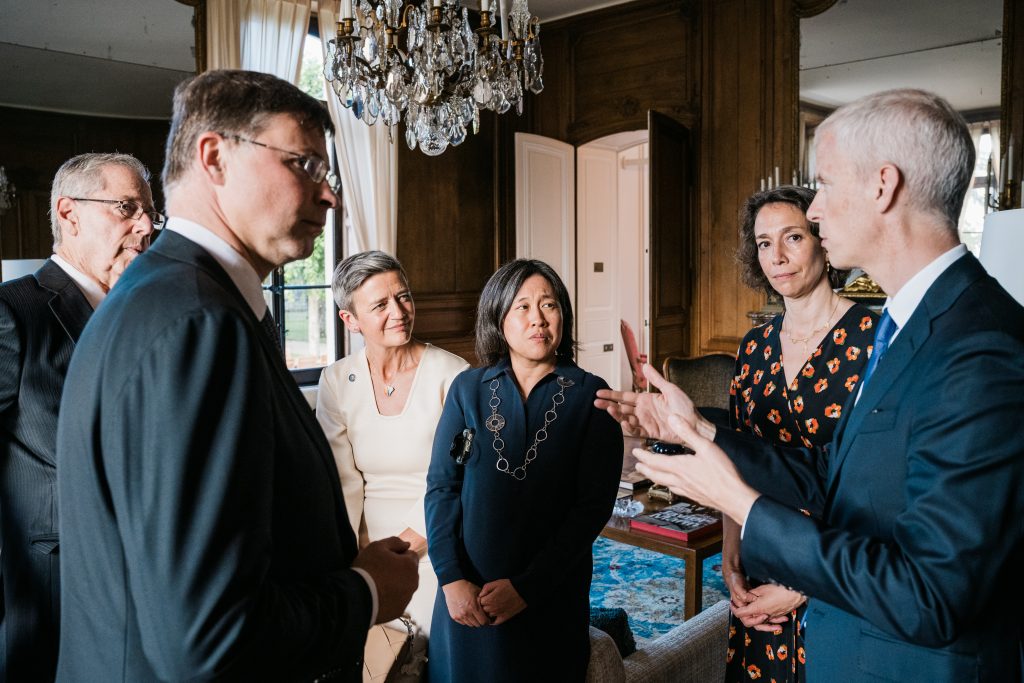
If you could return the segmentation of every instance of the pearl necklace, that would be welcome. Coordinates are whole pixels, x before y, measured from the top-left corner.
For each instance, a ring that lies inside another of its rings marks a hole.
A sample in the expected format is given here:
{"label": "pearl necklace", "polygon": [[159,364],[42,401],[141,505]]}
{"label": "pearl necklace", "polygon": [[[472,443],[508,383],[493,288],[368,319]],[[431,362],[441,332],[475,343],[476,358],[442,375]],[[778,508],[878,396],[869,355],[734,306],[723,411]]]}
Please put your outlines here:
{"label": "pearl necklace", "polygon": [[552,406],[545,413],[543,426],[536,433],[532,444],[527,450],[524,463],[520,466],[510,470],[508,461],[504,454],[505,444],[499,433],[506,423],[506,419],[498,411],[501,401],[497,394],[497,390],[500,386],[499,379],[495,378],[489,386],[492,394],[488,404],[492,412],[485,422],[485,427],[493,433],[493,447],[497,455],[496,470],[505,473],[520,481],[526,479],[526,468],[536,457],[539,443],[548,438],[547,428],[557,419],[557,407],[563,403],[565,390],[573,385],[574,381],[558,376],[556,380],[560,389],[552,398]]}
{"label": "pearl necklace", "polygon": [[822,325],[814,329],[803,338],[794,338],[788,330],[783,330],[790,342],[794,344],[801,343],[805,358],[807,354],[807,342],[816,335],[826,329],[837,310],[839,305],[842,301],[841,297],[836,297],[836,302],[832,310]]}

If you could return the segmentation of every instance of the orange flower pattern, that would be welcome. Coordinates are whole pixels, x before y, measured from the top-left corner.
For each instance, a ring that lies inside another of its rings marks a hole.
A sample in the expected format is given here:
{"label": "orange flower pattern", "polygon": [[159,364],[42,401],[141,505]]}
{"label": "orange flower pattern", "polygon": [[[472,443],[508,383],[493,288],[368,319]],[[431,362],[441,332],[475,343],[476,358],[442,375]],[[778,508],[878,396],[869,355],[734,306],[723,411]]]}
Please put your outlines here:
{"label": "orange flower pattern", "polygon": [[[777,316],[768,325],[751,330],[741,343],[736,365],[735,394],[732,398],[730,416],[733,427],[773,442],[791,446],[820,447],[831,440],[844,404],[856,390],[870,354],[877,316],[859,304],[851,307],[828,333],[802,366],[796,369],[792,382],[780,379],[785,371],[780,339],[783,316]],[[803,612],[802,608],[793,612],[779,635],[745,628],[739,620],[731,617],[730,624],[726,683],[761,679],[789,683],[805,680],[804,666],[806,658],[799,622]]]}

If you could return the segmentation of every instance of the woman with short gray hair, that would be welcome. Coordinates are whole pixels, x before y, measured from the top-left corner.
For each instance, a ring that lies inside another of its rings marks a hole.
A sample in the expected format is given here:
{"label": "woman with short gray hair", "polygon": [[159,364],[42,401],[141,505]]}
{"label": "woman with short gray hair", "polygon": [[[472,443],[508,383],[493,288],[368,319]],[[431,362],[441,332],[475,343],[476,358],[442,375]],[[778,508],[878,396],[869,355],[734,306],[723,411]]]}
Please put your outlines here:
{"label": "woman with short gray hair", "polygon": [[316,415],[332,447],[350,521],[361,545],[390,536],[399,536],[421,555],[419,588],[408,605],[408,614],[424,634],[428,634],[436,580],[427,555],[423,502],[434,431],[452,380],[469,365],[462,358],[412,338],[416,310],[404,268],[396,258],[378,250],[351,255],[336,266],[331,286],[341,319],[350,332],[362,335],[366,347],[326,367],[320,379]]}

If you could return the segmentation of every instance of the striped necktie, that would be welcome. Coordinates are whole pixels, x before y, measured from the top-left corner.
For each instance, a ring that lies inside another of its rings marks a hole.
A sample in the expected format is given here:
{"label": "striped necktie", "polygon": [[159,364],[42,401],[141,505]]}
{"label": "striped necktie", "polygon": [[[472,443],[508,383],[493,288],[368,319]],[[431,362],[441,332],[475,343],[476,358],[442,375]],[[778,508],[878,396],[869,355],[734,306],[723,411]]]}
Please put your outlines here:
{"label": "striped necktie", "polygon": [[885,310],[879,320],[874,341],[873,350],[866,369],[864,375],[861,385],[861,392],[874,372],[881,358],[887,349],[898,327],[889,315],[888,310]]}
{"label": "striped necktie", "polygon": [[280,334],[276,323],[268,308],[260,322],[264,330],[270,337],[273,341],[275,346],[282,355],[283,357],[283,350],[281,345]]}

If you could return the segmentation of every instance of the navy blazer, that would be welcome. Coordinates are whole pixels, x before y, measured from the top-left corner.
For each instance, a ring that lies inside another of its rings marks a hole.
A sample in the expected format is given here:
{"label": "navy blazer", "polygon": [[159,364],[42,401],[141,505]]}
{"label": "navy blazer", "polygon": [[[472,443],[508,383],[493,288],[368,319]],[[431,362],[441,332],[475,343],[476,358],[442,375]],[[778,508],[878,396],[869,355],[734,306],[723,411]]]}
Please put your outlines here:
{"label": "navy blazer", "polygon": [[0,648],[0,681],[53,680],[57,661],[59,622],[59,551],[56,488],[56,435],[58,412],[66,372],[78,338],[93,310],[71,278],[50,259],[34,274],[0,285],[0,516],[2,520],[0,574],[3,590]]}
{"label": "navy blazer", "polygon": [[[766,493],[753,506],[743,531],[742,562],[749,572],[801,590],[812,598],[805,618],[808,680],[867,681],[1015,681],[1020,679],[1020,578],[1024,573],[1024,445],[1020,425],[1024,410],[1024,311],[969,253],[955,262],[936,281],[885,354],[856,404],[849,400],[829,451],[777,448],[722,431],[716,437],[751,485]],[[809,508],[818,518],[801,515],[798,507]],[[786,552],[779,552],[779,539],[785,538]]]}
{"label": "navy blazer", "polygon": [[62,639],[57,678],[62,681],[249,680],[309,680],[326,675],[357,681],[372,607],[368,585],[350,566],[357,551],[329,445],[276,348],[226,273],[204,249],[177,233],[166,232],[130,266],[83,333],[68,372],[58,429],[58,489],[61,501]]}

